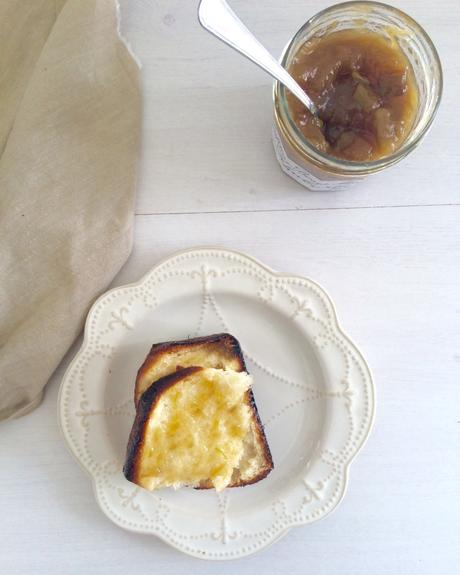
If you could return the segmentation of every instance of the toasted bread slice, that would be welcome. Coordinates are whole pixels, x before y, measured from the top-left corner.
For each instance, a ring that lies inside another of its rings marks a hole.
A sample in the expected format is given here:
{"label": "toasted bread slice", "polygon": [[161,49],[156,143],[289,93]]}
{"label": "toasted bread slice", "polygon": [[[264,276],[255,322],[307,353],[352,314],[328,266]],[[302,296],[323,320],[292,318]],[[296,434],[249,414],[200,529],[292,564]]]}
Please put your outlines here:
{"label": "toasted bread slice", "polygon": [[188,367],[159,379],[145,391],[139,402],[136,418],[130,435],[124,472],[127,479],[149,490],[165,487],[179,488],[186,485],[196,487],[213,487],[218,491],[232,485],[236,472],[242,482],[251,482],[267,474],[271,468],[271,460],[266,443],[262,444],[265,451],[260,455],[253,447],[254,423],[259,424],[254,404],[248,403],[247,396],[251,383],[251,378],[246,372],[200,367]]}
{"label": "toasted bread slice", "polygon": [[[137,376],[135,390],[135,402],[137,407],[143,393],[165,376],[172,374],[179,369],[194,366],[231,370],[239,372],[247,371],[241,349],[238,340],[230,334],[222,333],[204,337],[154,344],[139,371]],[[246,393],[246,402],[252,413],[250,432],[244,440],[244,457],[238,469],[234,470],[233,477],[228,487],[238,487],[254,483],[266,477],[273,468],[273,460],[258,413],[252,389],[248,389]],[[214,487],[210,481],[202,481],[199,487],[203,489]]]}
{"label": "toasted bread slice", "polygon": [[229,369],[240,372],[246,370],[242,353],[238,341],[233,336],[224,333],[190,339],[154,344],[138,372],[135,385],[135,405],[137,405],[142,394],[155,381],[174,372],[178,369],[194,366],[222,369]]}

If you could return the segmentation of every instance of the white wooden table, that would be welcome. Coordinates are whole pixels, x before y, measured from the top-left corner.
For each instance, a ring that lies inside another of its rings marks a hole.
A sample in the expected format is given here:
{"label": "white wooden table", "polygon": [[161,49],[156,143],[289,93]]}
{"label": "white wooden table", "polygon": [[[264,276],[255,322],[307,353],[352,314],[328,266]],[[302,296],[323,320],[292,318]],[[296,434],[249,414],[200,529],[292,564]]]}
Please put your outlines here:
{"label": "white wooden table", "polygon": [[[377,416],[373,434],[353,466],[347,495],[336,513],[318,524],[292,530],[283,540],[256,556],[230,563],[208,563],[184,556],[153,537],[127,533],[109,522],[96,506],[89,481],[64,446],[56,421],[56,397],[62,373],[79,343],[71,350],[48,386],[44,403],[30,416],[0,425],[0,574],[70,573],[99,574],[154,573],[279,573],[327,575],[440,574],[460,573],[460,115],[459,0],[395,2],[425,26],[439,49],[445,72],[445,95],[436,123],[424,144],[402,164],[343,193],[311,194],[281,173],[275,161],[270,142],[271,114],[271,82],[263,73],[203,32],[196,21],[196,2],[180,0],[121,0],[122,28],[143,66],[145,125],[133,254],[113,285],[136,280],[165,255],[193,245],[217,244],[248,252],[275,269],[306,275],[322,284],[334,299],[343,327],[360,346],[373,369],[378,397]],[[274,53],[279,53],[286,41],[307,17],[329,4],[325,1],[233,0],[232,5]]]}

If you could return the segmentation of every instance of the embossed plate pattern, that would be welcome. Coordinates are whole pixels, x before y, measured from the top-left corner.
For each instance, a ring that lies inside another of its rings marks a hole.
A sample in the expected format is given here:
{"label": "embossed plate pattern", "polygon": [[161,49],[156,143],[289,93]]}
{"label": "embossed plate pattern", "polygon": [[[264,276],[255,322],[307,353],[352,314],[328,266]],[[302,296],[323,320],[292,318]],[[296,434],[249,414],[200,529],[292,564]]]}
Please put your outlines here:
{"label": "embossed plate pattern", "polygon": [[[345,491],[348,467],[370,431],[374,409],[374,392],[370,372],[361,354],[339,328],[332,303],[321,287],[307,279],[273,272],[252,258],[237,252],[217,249],[197,249],[179,253],[162,262],[137,283],[109,291],[97,300],[87,318],[84,342],[65,374],[60,391],[59,411],[62,430],[73,454],[91,476],[97,501],[107,516],[120,526],[134,531],[154,534],[189,555],[210,559],[231,559],[251,554],[269,545],[293,526],[310,523],[324,517],[338,505]],[[122,468],[129,431],[134,417],[133,388],[136,373],[152,343],[213,333],[227,330],[239,339],[250,371],[254,378],[254,394],[272,452],[275,468],[266,479],[252,486],[225,490],[222,494],[188,489],[147,492],[124,479]]]}

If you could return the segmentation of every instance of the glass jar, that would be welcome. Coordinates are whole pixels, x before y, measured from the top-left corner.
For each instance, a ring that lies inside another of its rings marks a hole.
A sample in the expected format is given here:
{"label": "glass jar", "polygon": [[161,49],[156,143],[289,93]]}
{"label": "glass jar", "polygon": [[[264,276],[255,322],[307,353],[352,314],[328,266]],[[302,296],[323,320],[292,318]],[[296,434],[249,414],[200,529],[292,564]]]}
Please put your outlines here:
{"label": "glass jar", "polygon": [[277,158],[284,172],[309,189],[316,191],[340,189],[349,183],[393,165],[405,157],[419,144],[431,125],[439,105],[442,92],[442,69],[438,54],[429,36],[413,19],[401,11],[385,4],[365,1],[353,1],[334,5],[322,11],[305,23],[288,44],[281,57],[283,67],[288,68],[299,49],[306,41],[323,36],[329,33],[349,29],[366,29],[396,41],[412,66],[418,94],[418,110],[411,130],[407,138],[394,153],[377,160],[362,162],[349,161],[330,156],[321,152],[308,141],[294,123],[287,104],[285,87],[278,82],[274,83],[274,113],[273,142]]}

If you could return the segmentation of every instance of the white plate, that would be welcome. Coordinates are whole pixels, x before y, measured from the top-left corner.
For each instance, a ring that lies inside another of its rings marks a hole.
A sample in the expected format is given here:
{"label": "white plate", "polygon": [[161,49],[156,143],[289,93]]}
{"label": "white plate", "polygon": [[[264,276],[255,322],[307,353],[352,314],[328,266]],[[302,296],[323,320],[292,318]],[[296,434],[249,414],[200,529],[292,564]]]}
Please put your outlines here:
{"label": "white plate", "polygon": [[[97,300],[87,318],[83,345],[66,372],[60,391],[59,410],[63,433],[74,455],[91,476],[97,501],[109,518],[122,527],[134,531],[153,534],[188,554],[207,559],[231,559],[251,554],[269,545],[293,526],[311,523],[327,515],[339,504],[346,487],[348,466],[368,435],[372,424],[374,408],[374,390],[369,370],[361,354],[339,328],[332,303],[321,287],[308,279],[275,273],[252,258],[237,252],[218,249],[197,249],[179,253],[162,262],[136,284],[113,289]],[[276,467],[266,479],[252,486],[226,490],[219,496],[215,492],[189,489],[148,492],[127,481],[121,473],[128,436],[134,416],[133,389],[136,373],[152,343],[214,333],[227,331],[239,339],[250,371],[254,378],[254,394]]]}

